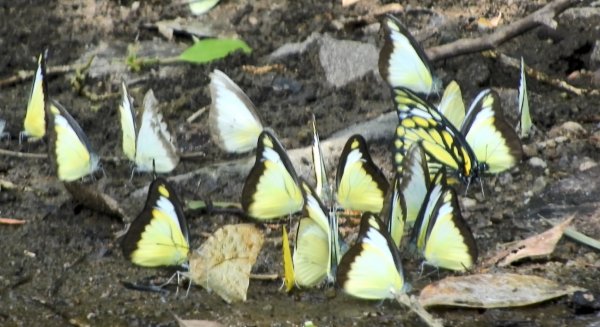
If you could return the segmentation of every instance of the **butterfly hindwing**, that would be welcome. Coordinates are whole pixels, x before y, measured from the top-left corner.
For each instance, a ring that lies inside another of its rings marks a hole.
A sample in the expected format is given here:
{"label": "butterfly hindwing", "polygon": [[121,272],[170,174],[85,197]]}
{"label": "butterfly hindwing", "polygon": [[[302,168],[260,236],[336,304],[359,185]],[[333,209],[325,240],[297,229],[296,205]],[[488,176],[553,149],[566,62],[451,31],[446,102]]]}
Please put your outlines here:
{"label": "butterfly hindwing", "polygon": [[519,116],[520,118],[518,128],[520,133],[520,137],[523,138],[529,135],[533,126],[530,112],[526,81],[525,66],[524,60],[521,56],[520,78],[520,82],[518,90],[518,100]]}
{"label": "butterfly hindwing", "polygon": [[375,165],[370,156],[366,142],[361,135],[353,135],[348,140],[340,156],[336,179],[337,189],[337,203],[343,208],[347,210],[352,210],[378,212],[381,210],[384,198],[389,186],[387,180],[379,168]]}
{"label": "butterfly hindwing", "polygon": [[144,209],[131,224],[121,243],[124,256],[135,264],[146,267],[167,266],[178,266],[187,262],[189,251],[189,232],[181,204],[173,187],[165,179],[158,178],[150,184],[146,203]]}
{"label": "butterfly hindwing", "polygon": [[259,136],[255,163],[246,180],[242,192],[241,205],[247,215],[257,220],[269,220],[292,214],[301,210],[303,203],[303,198],[296,173],[283,147],[274,135],[267,131],[263,131]]}
{"label": "butterfly hindwing", "polygon": [[438,91],[440,83],[432,74],[432,69],[426,55],[421,47],[403,25],[395,17],[388,15],[383,21],[382,25],[384,32],[384,44],[381,50],[379,58],[379,70],[381,75],[392,88],[401,86],[408,88],[419,94],[428,95]]}
{"label": "butterfly hindwing", "polygon": [[448,119],[453,126],[461,126],[465,116],[465,106],[463,101],[461,92],[460,87],[456,81],[451,81],[447,86],[444,91],[441,102],[438,105],[438,110],[444,117]]}
{"label": "butterfly hindwing", "polygon": [[38,66],[35,73],[29,98],[24,123],[24,130],[22,134],[27,136],[30,140],[38,140],[45,136],[46,132],[46,120],[45,107],[48,101],[46,75],[46,63],[47,51],[43,51],[38,58]]}
{"label": "butterfly hindwing", "polygon": [[394,178],[389,190],[384,201],[383,207],[379,216],[383,223],[387,226],[387,230],[394,243],[398,247],[400,247],[404,233],[407,211],[407,205],[405,199],[406,194],[402,192],[401,179],[400,175],[397,173]]}
{"label": "butterfly hindwing", "polygon": [[218,146],[227,152],[234,153],[241,153],[250,151],[256,147],[258,137],[263,129],[263,126],[254,106],[248,97],[229,77],[219,70],[215,70],[210,75],[211,80],[210,85],[211,103],[209,115],[209,126],[212,139]]}
{"label": "butterfly hindwing", "polygon": [[59,180],[68,182],[75,181],[94,172],[99,169],[99,157],[91,148],[89,140],[79,125],[61,104],[53,100],[48,107],[53,120],[51,125],[53,129],[50,151],[57,168],[57,172]]}
{"label": "butterfly hindwing", "polygon": [[321,148],[319,136],[316,127],[316,120],[313,114],[312,124],[313,130],[313,143],[311,149],[313,163],[313,167],[315,175],[315,179],[316,183],[315,190],[324,203],[331,203],[330,195],[331,197],[331,186],[329,185],[328,176],[326,170],[323,154],[323,152]]}
{"label": "butterfly hindwing", "polygon": [[362,217],[358,241],[346,253],[341,259],[337,273],[337,283],[343,288],[345,292],[355,297],[366,299],[381,299],[392,298],[406,289],[399,252],[388,234],[384,225],[373,214],[366,212]]}

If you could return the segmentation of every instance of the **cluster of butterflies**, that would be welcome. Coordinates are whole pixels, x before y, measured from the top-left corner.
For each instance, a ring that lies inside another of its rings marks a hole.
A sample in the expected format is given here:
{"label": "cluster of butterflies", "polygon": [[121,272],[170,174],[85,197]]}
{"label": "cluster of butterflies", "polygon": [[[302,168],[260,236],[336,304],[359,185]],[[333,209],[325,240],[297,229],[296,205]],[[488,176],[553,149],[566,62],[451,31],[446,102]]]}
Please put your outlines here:
{"label": "cluster of butterflies", "polygon": [[[498,94],[490,88],[479,93],[466,113],[459,86],[455,81],[449,84],[439,105],[433,105],[428,99],[438,92],[441,83],[432,74],[432,69],[421,47],[396,18],[389,16],[384,19],[385,42],[380,55],[380,72],[391,88],[399,121],[394,140],[394,161],[396,176],[389,187],[385,177],[371,160],[366,143],[360,135],[352,136],[346,144],[339,160],[335,190],[328,185],[317,134],[314,129],[313,158],[316,188],[298,177],[282,146],[272,132],[264,128],[250,100],[226,75],[218,71],[212,73],[210,86],[213,99],[210,115],[211,134],[221,148],[229,152],[246,152],[256,148],[256,161],[247,178],[242,191],[242,207],[248,216],[260,221],[268,221],[302,211],[296,234],[294,252],[292,256],[285,229],[283,243],[285,278],[288,291],[294,287],[313,287],[326,281],[338,283],[346,292],[357,297],[369,299],[389,298],[407,289],[402,270],[400,248],[406,248],[408,254],[420,256],[429,265],[457,271],[469,270],[477,261],[477,246],[469,226],[462,217],[456,193],[447,180],[457,178],[468,185],[487,174],[495,174],[508,170],[521,161],[522,151],[519,136],[503,116]],[[339,209],[363,212],[357,241],[349,249],[339,235],[337,217]],[[524,137],[531,129],[525,84],[524,67],[522,63],[519,103],[521,119],[518,129]]]}
{"label": "cluster of butterflies", "polygon": [[[49,99],[46,77],[46,63],[47,51],[39,55],[38,64],[31,90],[24,122],[24,129],[21,133],[20,140],[25,137],[29,140],[34,141],[42,139],[48,134],[50,139],[50,153],[55,162],[58,178],[62,181],[69,182],[78,180],[95,172],[100,169],[100,157],[92,148],[87,137],[79,125],[63,106],[53,99]],[[122,148],[127,158],[133,162],[135,166],[134,170],[141,172],[153,171],[160,173],[171,172],[179,162],[179,156],[170,134],[158,108],[158,103],[151,89],[146,93],[143,103],[143,108],[138,112],[134,109],[133,98],[129,95],[125,82],[122,86],[123,97],[119,109],[120,119],[122,130]]]}

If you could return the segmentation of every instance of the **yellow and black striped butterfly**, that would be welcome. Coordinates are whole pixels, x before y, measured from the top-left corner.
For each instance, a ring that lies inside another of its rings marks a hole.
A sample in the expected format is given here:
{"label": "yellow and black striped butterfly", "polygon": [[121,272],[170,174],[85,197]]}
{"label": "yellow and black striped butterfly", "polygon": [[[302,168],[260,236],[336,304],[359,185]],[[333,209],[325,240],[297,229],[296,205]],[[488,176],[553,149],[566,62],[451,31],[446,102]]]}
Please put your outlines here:
{"label": "yellow and black striped butterfly", "polygon": [[303,218],[301,218],[298,227],[293,257],[295,283],[300,287],[313,287],[320,284],[325,280],[331,283],[335,281],[335,271],[341,255],[337,217],[334,211],[327,209],[323,204],[312,187],[304,181],[301,181],[304,198]]}
{"label": "yellow and black striped butterfly", "polygon": [[385,196],[389,187],[389,183],[379,168],[375,165],[370,156],[366,142],[361,135],[356,134],[350,137],[346,143],[339,160],[336,179],[337,191],[336,198],[338,203],[343,209],[350,210],[380,212],[382,207]]}
{"label": "yellow and black striped butterfly", "polygon": [[189,230],[183,212],[181,204],[173,187],[165,179],[158,178],[150,184],[144,209],[131,224],[121,243],[124,256],[137,265],[146,267],[169,266],[179,266],[184,264],[188,261],[189,247]]}
{"label": "yellow and black striped butterfly", "polygon": [[47,50],[40,54],[38,61],[38,66],[34,78],[28,102],[26,114],[24,121],[24,130],[20,134],[20,141],[25,136],[32,141],[38,140],[44,137],[46,133],[46,112],[45,107],[48,101],[46,75],[46,64]]}
{"label": "yellow and black striped butterfly", "polygon": [[365,212],[362,216],[358,240],[344,255],[341,260],[337,272],[337,283],[348,295],[364,299],[380,299],[393,298],[398,294],[406,291],[407,287],[405,283],[399,252],[386,230],[385,226],[376,216],[369,212]]}
{"label": "yellow and black striped butterfly", "polygon": [[53,131],[50,152],[55,162],[57,169],[57,173],[59,180],[69,182],[77,180],[95,172],[100,168],[99,163],[99,157],[92,149],[89,140],[79,125],[63,106],[52,100],[48,108],[53,119],[52,124]]}
{"label": "yellow and black striped butterfly", "polygon": [[394,99],[400,122],[396,130],[395,151],[394,162],[398,170],[407,151],[413,143],[420,142],[429,159],[457,172],[460,178],[465,182],[469,182],[485,173],[498,173],[514,167],[521,159],[522,155],[521,143],[515,132],[505,120],[502,114],[497,93],[489,89],[482,91],[473,102],[459,130],[432,105],[427,101],[408,89],[400,87],[394,89]]}
{"label": "yellow and black striped butterfly", "polygon": [[122,129],[122,147],[124,152],[128,159],[135,163],[135,170],[144,172],[153,171],[159,173],[167,173],[175,169],[180,159],[172,137],[163,118],[159,110],[158,103],[151,89],[146,94],[143,101],[143,108],[138,121],[132,98],[128,92],[125,82],[122,82],[122,89],[123,94],[122,101],[119,107],[120,121]]}
{"label": "yellow and black striped butterfly", "polygon": [[211,136],[214,142],[223,150],[230,153],[241,153],[250,151],[256,147],[258,138],[263,129],[261,121],[252,102],[244,92],[225,74],[221,71],[215,69],[210,75],[211,80],[209,85],[211,97],[211,104],[209,114],[209,127]]}
{"label": "yellow and black striped butterfly", "polygon": [[379,56],[379,70],[381,75],[392,88],[399,87],[405,87],[419,94],[426,96],[430,94],[437,93],[441,86],[441,81],[432,75],[432,69],[428,59],[422,48],[404,26],[395,17],[388,15],[383,21],[382,25],[385,40]]}
{"label": "yellow and black striped butterfly", "polygon": [[289,215],[301,210],[304,202],[302,193],[296,173],[283,147],[275,136],[266,130],[259,135],[255,162],[245,182],[242,192],[241,205],[247,215],[258,220],[270,220]]}
{"label": "yellow and black striped butterfly", "polygon": [[412,232],[411,242],[422,256],[427,264],[441,268],[458,271],[463,271],[469,269],[475,264],[478,254],[476,242],[468,225],[462,217],[455,190],[446,185],[445,169],[443,167],[436,175],[433,180]]}

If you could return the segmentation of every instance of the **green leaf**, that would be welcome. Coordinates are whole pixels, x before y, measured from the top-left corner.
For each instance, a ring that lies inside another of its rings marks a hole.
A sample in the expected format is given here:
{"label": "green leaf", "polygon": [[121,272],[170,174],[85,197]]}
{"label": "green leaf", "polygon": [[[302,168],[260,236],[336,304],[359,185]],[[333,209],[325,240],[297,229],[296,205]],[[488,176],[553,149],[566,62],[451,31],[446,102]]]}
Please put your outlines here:
{"label": "green leaf", "polygon": [[193,63],[206,63],[223,58],[232,53],[238,50],[240,50],[247,54],[251,53],[252,49],[242,40],[236,39],[205,39],[197,42],[182,53],[179,57],[181,60]]}

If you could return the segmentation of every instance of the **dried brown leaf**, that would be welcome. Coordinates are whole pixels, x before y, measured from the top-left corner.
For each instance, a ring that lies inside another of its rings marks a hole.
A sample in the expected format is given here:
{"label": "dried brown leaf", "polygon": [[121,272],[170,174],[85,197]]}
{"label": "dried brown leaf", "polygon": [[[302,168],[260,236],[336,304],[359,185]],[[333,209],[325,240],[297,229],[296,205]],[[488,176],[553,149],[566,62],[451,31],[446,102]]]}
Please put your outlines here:
{"label": "dried brown leaf", "polygon": [[25,220],[10,218],[0,218],[0,224],[17,225],[25,224],[26,221]]}
{"label": "dried brown leaf", "polygon": [[79,182],[64,182],[65,187],[75,200],[79,201],[83,205],[89,208],[111,216],[113,216],[121,219],[127,221],[127,216],[116,200],[107,194],[104,193],[92,186],[85,185]]}
{"label": "dried brown leaf", "polygon": [[448,277],[440,281],[430,284],[423,289],[419,297],[419,303],[425,307],[437,305],[482,308],[517,307],[541,302],[569,294],[582,289],[578,287],[562,284],[537,276],[513,274],[480,274],[467,276]]}
{"label": "dried brown leaf", "polygon": [[229,303],[237,301],[245,301],[247,294],[251,269],[256,260],[264,241],[263,233],[253,224],[237,224],[224,226],[218,230],[198,249],[191,254],[189,262],[189,272],[185,274],[196,284],[201,286],[210,291],[214,291],[224,300]]}
{"label": "dried brown leaf", "polygon": [[518,242],[501,251],[486,262],[485,266],[497,265],[501,267],[509,265],[514,262],[525,258],[545,256],[551,254],[554,250],[558,241],[560,240],[565,230],[574,218],[574,214],[561,223],[542,233]]}

